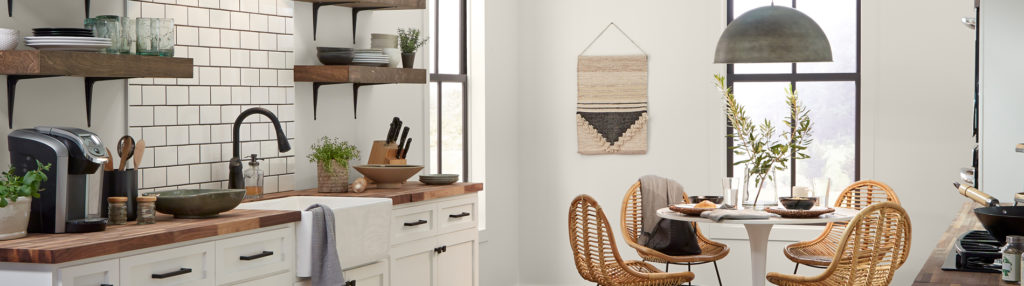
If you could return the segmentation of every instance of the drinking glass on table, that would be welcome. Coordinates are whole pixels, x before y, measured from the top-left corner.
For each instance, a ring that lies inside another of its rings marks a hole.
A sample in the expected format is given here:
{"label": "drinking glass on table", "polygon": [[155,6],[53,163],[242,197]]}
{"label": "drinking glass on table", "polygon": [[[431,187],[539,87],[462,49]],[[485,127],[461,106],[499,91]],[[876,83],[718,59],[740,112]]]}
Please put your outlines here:
{"label": "drinking glass on table", "polygon": [[827,177],[820,177],[812,180],[813,196],[817,196],[818,200],[816,205],[826,207],[830,206],[830,196],[831,178]]}
{"label": "drinking glass on table", "polygon": [[727,177],[722,179],[723,197],[723,204],[727,204],[733,206],[738,206],[740,201],[739,197],[740,179],[732,177]]}

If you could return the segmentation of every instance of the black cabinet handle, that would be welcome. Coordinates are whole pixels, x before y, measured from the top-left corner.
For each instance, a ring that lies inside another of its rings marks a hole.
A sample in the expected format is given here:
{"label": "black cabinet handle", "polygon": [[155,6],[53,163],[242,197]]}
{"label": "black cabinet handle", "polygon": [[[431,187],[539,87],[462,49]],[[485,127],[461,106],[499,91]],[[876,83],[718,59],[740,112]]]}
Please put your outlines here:
{"label": "black cabinet handle", "polygon": [[441,248],[441,252],[443,253],[447,251],[447,247],[446,246],[442,246]]}
{"label": "black cabinet handle", "polygon": [[167,278],[181,275],[189,273],[193,272],[192,271],[192,269],[188,268],[180,268],[179,270],[171,272],[159,274],[153,274],[152,273],[151,278],[156,279],[163,279]]}
{"label": "black cabinet handle", "polygon": [[349,280],[351,281],[346,281],[344,285],[345,286],[356,286],[356,281],[354,280]]}
{"label": "black cabinet handle", "polygon": [[405,222],[404,225],[405,226],[409,227],[414,226],[416,226],[428,223],[428,221],[426,220],[422,220],[422,219],[415,222]]}
{"label": "black cabinet handle", "polygon": [[471,215],[469,212],[463,212],[459,214],[450,214],[449,217],[452,218],[460,218],[465,217]]}
{"label": "black cabinet handle", "polygon": [[439,247],[434,248],[434,252],[437,254],[439,254],[447,251],[446,246],[441,246]]}
{"label": "black cabinet handle", "polygon": [[113,284],[109,284],[103,283],[105,284],[100,284],[100,286],[114,286]]}
{"label": "black cabinet handle", "polygon": [[240,256],[239,259],[244,261],[248,261],[257,259],[273,255],[275,253],[271,251],[262,251],[261,253],[247,256]]}

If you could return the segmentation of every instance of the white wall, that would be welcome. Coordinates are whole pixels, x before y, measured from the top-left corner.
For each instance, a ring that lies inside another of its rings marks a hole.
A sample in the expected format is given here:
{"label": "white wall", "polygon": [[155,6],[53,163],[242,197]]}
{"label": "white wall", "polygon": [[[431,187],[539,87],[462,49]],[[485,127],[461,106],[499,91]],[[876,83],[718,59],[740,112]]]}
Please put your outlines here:
{"label": "white wall", "polygon": [[[614,224],[618,224],[619,205],[626,188],[642,174],[657,174],[681,181],[691,194],[717,194],[719,178],[724,177],[724,133],[718,95],[712,84],[713,73],[724,73],[724,66],[711,64],[714,46],[725,24],[725,1],[651,1],[642,5],[623,5],[615,1],[519,1],[518,34],[519,136],[496,140],[519,140],[519,277],[523,285],[589,285],[577,275],[567,243],[565,220],[567,204],[576,194],[588,193],[600,201]],[[893,285],[909,285],[963,200],[948,186],[959,168],[970,163],[968,157],[972,82],[972,34],[958,23],[960,17],[971,15],[971,1],[895,1],[864,0],[862,12],[862,178],[882,180],[896,189],[912,218],[915,233],[910,261],[897,273]],[[577,154],[574,115],[576,87],[576,56],[609,21],[614,21],[649,53],[650,151],[644,156],[583,156]],[[734,251],[720,264],[726,285],[744,285],[749,271],[745,233],[740,229],[707,227],[711,235],[729,243]],[[787,241],[813,238],[819,232],[812,228],[791,228],[786,231],[775,230],[769,250],[769,271],[791,272],[793,266],[780,252]],[[697,284],[715,284],[713,267],[696,265]],[[636,258],[616,230],[621,252],[628,258]],[[515,214],[490,212],[490,218]],[[805,268],[804,275],[817,272]]]}
{"label": "white wall", "polygon": [[[86,126],[84,79],[80,77],[58,77],[26,80],[19,82],[15,100],[14,129],[29,128],[42,125],[84,128],[98,134],[107,146],[115,145],[118,138],[126,134],[125,113],[125,85],[123,80],[100,82],[95,85],[92,112],[92,127]],[[14,17],[8,17],[6,1],[0,5],[0,27],[20,30],[21,36],[31,36],[32,28],[47,27],[82,27],[85,18],[84,11],[84,1],[48,0],[35,0],[31,1],[14,1]],[[0,131],[4,139],[0,141],[0,166],[6,169],[10,162],[6,136],[12,129],[8,128],[7,96],[5,88],[0,93],[0,113],[2,117]],[[124,15],[124,1],[94,1],[91,6],[91,16],[102,15]],[[99,172],[90,178],[93,194],[98,194],[100,178]],[[32,49],[22,43],[18,49]]]}

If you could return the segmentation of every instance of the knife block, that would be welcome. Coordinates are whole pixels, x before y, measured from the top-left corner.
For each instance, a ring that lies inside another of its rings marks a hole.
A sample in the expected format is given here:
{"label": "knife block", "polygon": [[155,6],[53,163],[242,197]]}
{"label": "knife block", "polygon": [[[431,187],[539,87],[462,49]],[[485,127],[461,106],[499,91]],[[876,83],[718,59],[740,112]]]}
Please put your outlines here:
{"label": "knife block", "polygon": [[398,145],[393,143],[388,145],[384,140],[375,140],[372,145],[370,154],[368,158],[368,164],[398,165],[406,165],[406,159],[398,159]]}

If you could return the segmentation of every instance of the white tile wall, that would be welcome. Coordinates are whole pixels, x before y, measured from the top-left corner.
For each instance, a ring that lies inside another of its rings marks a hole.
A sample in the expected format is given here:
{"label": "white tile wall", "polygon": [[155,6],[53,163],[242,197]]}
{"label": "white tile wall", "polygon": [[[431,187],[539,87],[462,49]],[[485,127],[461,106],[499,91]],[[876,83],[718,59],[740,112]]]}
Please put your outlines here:
{"label": "white tile wall", "polygon": [[[133,17],[174,18],[177,25],[175,56],[192,58],[195,65],[194,77],[190,79],[133,79],[129,81],[129,132],[138,138],[145,139],[148,149],[141,163],[140,185],[143,193],[164,189],[205,187],[218,188],[226,187],[227,163],[231,156],[231,125],[242,110],[257,106],[269,109],[278,115],[290,139],[294,125],[294,91],[291,68],[294,61],[292,32],[294,28],[292,0],[128,0],[128,14]],[[296,162],[293,153],[278,153],[272,126],[267,119],[250,117],[240,128],[242,155],[256,154],[267,159],[261,166],[268,176],[265,180],[265,189],[269,192],[292,189]]]}

